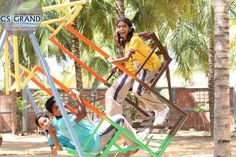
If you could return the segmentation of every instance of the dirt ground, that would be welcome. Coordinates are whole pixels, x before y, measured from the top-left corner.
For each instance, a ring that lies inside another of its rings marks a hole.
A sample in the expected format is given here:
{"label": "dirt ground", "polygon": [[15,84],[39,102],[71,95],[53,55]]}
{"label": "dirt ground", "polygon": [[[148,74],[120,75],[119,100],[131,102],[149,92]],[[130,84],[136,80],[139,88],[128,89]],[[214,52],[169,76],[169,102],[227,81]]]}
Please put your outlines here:
{"label": "dirt ground", "polygon": [[[213,140],[209,137],[207,132],[187,131],[180,131],[166,150],[162,157],[213,157]],[[46,137],[43,135],[35,134],[31,134],[24,136],[18,136],[7,133],[6,134],[2,134],[3,138],[3,143],[0,147],[0,156],[9,157],[20,157],[18,156],[27,157],[46,157],[50,156],[50,148],[48,147]],[[231,140],[232,148],[232,157],[236,157],[236,138],[234,135]],[[59,153],[59,156],[66,157],[70,157],[63,151]],[[144,157],[149,156],[142,153],[136,154],[135,157],[141,156]]]}

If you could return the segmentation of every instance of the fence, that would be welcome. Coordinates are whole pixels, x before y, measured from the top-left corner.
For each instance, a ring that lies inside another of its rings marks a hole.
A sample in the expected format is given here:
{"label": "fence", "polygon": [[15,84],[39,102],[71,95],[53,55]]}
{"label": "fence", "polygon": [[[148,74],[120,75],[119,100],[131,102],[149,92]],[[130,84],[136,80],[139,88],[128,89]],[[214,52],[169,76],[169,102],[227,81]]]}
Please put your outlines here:
{"label": "fence", "polygon": [[[209,131],[210,127],[209,109],[208,96],[208,88],[172,88],[172,94],[173,102],[178,104],[178,106],[188,113],[189,117],[182,128],[186,130],[192,128],[196,130],[202,130]],[[6,132],[11,131],[12,121],[13,121],[12,116],[12,110],[11,101],[12,101],[10,97],[0,93],[0,132]],[[107,89],[98,89],[95,93],[93,90],[85,89],[83,92],[83,96],[88,100],[96,105],[102,105],[96,107],[103,107],[104,103],[104,96]],[[37,128],[34,122],[34,117],[35,115],[32,108],[28,108],[25,116],[26,116],[28,120],[26,125],[28,131],[36,131]],[[233,87],[230,90],[230,99],[232,119],[232,127],[234,120],[234,111],[233,107],[235,103],[233,99]],[[73,104],[73,100],[60,90],[59,92],[61,97],[63,101],[68,102]],[[177,113],[171,110],[169,114],[169,119],[176,119]],[[167,95],[166,88],[158,88],[157,90],[163,95],[165,96]],[[32,90],[33,94],[36,90]]]}

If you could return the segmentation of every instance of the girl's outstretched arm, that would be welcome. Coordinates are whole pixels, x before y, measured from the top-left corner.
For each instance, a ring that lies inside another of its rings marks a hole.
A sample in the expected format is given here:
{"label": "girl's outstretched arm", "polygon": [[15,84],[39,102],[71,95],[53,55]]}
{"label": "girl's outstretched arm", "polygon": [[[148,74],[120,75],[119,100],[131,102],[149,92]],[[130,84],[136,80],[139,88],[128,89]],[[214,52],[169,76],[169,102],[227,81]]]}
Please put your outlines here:
{"label": "girl's outstretched arm", "polygon": [[131,56],[135,51],[131,49],[129,51],[124,57],[113,60],[110,56],[107,60],[107,61],[112,64],[121,64],[127,62]]}

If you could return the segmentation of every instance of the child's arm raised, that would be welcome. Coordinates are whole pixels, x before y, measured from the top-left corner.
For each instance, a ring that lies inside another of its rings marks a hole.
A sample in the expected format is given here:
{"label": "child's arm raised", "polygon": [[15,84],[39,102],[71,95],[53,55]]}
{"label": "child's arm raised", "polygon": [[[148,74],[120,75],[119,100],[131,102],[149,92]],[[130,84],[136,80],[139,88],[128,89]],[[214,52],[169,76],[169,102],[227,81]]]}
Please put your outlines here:
{"label": "child's arm raised", "polygon": [[77,119],[76,119],[78,122],[85,118],[87,115],[86,108],[84,104],[81,96],[79,92],[80,91],[78,91],[74,89],[72,89],[72,93],[76,95],[76,98],[78,102],[78,109],[76,114],[75,114]]}

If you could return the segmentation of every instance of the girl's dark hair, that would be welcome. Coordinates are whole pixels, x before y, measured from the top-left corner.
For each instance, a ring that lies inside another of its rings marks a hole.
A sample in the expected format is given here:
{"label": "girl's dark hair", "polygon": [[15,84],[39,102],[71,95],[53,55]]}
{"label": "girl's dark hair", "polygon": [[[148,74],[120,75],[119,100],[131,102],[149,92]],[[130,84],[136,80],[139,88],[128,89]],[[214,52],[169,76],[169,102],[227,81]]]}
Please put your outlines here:
{"label": "girl's dark hair", "polygon": [[116,26],[118,26],[119,22],[123,22],[127,24],[131,29],[128,34],[126,40],[125,42],[124,39],[123,40],[118,32],[118,44],[124,48],[127,42],[129,42],[133,36],[134,31],[133,24],[131,20],[125,17],[122,17],[118,19],[116,23]]}
{"label": "girl's dark hair", "polygon": [[35,124],[39,127],[40,127],[39,122],[38,122],[41,117],[44,117],[49,118],[49,117],[46,113],[40,112],[35,116]]}

